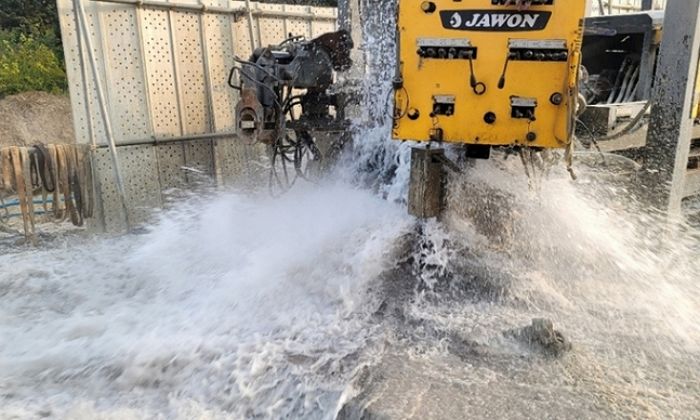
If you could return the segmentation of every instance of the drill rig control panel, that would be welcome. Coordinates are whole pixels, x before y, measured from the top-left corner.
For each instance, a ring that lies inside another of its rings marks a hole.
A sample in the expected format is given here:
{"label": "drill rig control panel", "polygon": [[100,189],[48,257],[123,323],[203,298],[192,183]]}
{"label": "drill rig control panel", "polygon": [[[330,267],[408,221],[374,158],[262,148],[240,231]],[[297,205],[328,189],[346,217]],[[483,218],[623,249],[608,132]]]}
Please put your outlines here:
{"label": "drill rig control panel", "polygon": [[395,100],[393,137],[400,140],[431,141],[493,146],[524,146],[540,148],[561,148],[569,145],[572,134],[578,93],[577,89],[585,0],[444,0],[418,1],[400,0],[397,23],[398,55],[399,62],[394,80]]}

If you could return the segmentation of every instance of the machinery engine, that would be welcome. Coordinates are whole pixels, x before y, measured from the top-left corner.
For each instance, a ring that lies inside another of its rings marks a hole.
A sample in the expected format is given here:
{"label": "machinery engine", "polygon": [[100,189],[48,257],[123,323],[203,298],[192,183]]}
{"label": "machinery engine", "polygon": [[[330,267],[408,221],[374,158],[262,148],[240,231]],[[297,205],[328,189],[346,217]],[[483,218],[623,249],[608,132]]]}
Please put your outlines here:
{"label": "machinery engine", "polygon": [[[342,131],[348,126],[344,116],[345,95],[332,89],[336,72],[347,70],[351,65],[350,54],[353,44],[349,33],[343,30],[322,35],[312,40],[291,36],[278,45],[256,49],[248,60],[236,59],[237,65],[232,68],[229,77],[229,85],[241,93],[236,107],[237,135],[250,143],[261,142],[272,146],[273,172],[275,164],[285,165],[285,175],[287,162],[292,163],[297,174],[302,175],[303,158],[308,154],[313,161],[321,159],[320,153],[313,140],[312,131]],[[276,179],[279,184],[290,184],[287,180]]]}

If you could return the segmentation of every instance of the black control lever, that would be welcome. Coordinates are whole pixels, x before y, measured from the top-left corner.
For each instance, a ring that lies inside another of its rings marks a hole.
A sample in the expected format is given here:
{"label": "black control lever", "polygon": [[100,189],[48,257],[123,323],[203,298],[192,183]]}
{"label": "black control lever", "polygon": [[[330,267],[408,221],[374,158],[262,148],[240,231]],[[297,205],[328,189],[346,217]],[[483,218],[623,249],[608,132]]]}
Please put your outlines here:
{"label": "black control lever", "polygon": [[502,73],[498,83],[498,89],[502,89],[505,87],[506,81],[506,75],[509,63],[511,59],[515,58],[515,57],[517,53],[513,52],[509,52],[505,61]]}
{"label": "black control lever", "polygon": [[467,57],[469,61],[470,73],[470,86],[476,95],[482,96],[487,90],[486,85],[482,82],[478,82],[474,72],[473,59],[473,51],[467,52]]}

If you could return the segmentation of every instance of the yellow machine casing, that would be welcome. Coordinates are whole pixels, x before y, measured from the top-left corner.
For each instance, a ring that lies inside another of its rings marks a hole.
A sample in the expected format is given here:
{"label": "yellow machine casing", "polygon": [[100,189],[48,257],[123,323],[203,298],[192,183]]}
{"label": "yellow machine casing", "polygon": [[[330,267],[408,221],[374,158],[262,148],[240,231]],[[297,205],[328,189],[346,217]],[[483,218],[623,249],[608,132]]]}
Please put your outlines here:
{"label": "yellow machine casing", "polygon": [[577,87],[586,0],[533,0],[529,7],[506,4],[510,0],[446,0],[418,1],[400,0],[397,23],[399,65],[394,85],[395,91],[394,138],[399,140],[432,141],[484,145],[520,145],[545,148],[561,148],[569,144],[573,129],[578,92]]}

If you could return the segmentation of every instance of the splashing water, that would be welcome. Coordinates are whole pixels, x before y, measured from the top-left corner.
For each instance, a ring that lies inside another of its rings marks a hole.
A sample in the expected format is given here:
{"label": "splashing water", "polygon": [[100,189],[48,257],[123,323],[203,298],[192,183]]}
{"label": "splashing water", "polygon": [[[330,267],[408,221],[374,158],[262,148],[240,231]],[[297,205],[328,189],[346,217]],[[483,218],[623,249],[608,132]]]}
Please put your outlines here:
{"label": "splashing water", "polygon": [[356,189],[338,184],[319,189],[299,189],[279,200],[252,198],[235,194],[220,196],[168,215],[148,234],[108,240],[87,241],[53,249],[1,256],[4,269],[0,282],[2,300],[0,336],[0,393],[5,398],[0,417],[30,417],[45,413],[61,418],[96,418],[98,414],[110,418],[196,418],[209,416],[281,418],[287,416],[322,419],[334,413],[336,399],[356,363],[367,356],[359,353],[372,342],[376,328],[368,322],[377,302],[368,292],[391,257],[392,242],[411,226],[401,208]]}
{"label": "splashing water", "polygon": [[[364,51],[369,60],[364,116],[355,128],[359,135],[331,178],[320,185],[299,185],[279,199],[231,193],[188,199],[163,215],[146,234],[112,238],[58,238],[37,250],[9,249],[0,258],[0,418],[115,419],[297,418],[302,419],[412,418],[429,419],[482,418],[692,418],[700,412],[700,284],[695,278],[700,269],[700,235],[692,227],[668,224],[661,216],[638,209],[622,182],[600,181],[599,172],[581,167],[577,183],[558,170],[532,191],[515,161],[477,162],[465,176],[449,181],[450,206],[443,221],[417,222],[405,214],[410,145],[392,142],[388,98],[394,63],[393,3],[366,8]],[[572,351],[560,358],[549,357],[507,334],[537,318],[550,318],[574,345]]]}

